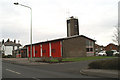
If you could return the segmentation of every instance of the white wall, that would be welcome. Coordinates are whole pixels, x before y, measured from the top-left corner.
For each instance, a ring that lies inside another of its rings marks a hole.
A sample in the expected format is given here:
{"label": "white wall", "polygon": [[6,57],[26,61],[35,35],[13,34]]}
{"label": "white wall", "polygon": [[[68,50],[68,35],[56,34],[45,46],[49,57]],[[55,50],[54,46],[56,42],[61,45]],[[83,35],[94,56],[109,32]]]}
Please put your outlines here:
{"label": "white wall", "polygon": [[3,44],[1,47],[2,52],[3,51],[5,50],[5,46]]}
{"label": "white wall", "polygon": [[17,48],[17,46],[15,46],[14,49],[15,51]]}
{"label": "white wall", "polygon": [[5,46],[5,55],[12,55],[13,46]]}

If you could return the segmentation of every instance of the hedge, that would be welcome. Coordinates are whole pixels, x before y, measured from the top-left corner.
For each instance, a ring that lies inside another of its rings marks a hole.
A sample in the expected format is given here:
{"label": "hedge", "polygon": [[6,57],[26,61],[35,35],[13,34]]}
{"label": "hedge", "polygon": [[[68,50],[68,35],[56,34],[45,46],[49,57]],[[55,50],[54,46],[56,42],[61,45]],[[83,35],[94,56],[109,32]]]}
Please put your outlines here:
{"label": "hedge", "polygon": [[120,57],[119,59],[117,58],[113,59],[107,60],[100,60],[92,62],[88,65],[90,69],[111,69],[120,70]]}

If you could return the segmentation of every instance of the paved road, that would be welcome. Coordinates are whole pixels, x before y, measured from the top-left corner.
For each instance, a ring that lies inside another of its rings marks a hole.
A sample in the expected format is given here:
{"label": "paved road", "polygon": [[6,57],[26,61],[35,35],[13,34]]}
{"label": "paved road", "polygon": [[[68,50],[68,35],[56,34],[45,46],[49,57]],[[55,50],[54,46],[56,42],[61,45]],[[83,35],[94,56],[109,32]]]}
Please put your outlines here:
{"label": "paved road", "polygon": [[85,76],[80,74],[80,69],[87,68],[87,64],[90,62],[86,61],[83,61],[81,62],[76,62],[61,64],[42,64],[38,66],[33,65],[33,66],[18,65],[9,63],[3,62],[2,66],[3,66],[2,68],[3,72],[2,77],[5,78],[94,78],[96,77]]}

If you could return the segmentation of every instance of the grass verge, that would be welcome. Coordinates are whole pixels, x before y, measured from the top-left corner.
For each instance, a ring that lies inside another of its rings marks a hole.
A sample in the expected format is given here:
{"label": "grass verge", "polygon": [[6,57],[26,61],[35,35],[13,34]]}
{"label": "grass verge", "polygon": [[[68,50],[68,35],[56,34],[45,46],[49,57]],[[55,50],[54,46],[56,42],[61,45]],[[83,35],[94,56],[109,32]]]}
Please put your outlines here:
{"label": "grass verge", "polygon": [[[63,57],[62,62],[72,62],[81,61],[94,60],[99,59],[112,58],[116,58],[112,56],[91,56],[89,57],[84,57],[72,58],[64,58]],[[58,60],[54,59],[53,59],[49,62],[60,62]]]}

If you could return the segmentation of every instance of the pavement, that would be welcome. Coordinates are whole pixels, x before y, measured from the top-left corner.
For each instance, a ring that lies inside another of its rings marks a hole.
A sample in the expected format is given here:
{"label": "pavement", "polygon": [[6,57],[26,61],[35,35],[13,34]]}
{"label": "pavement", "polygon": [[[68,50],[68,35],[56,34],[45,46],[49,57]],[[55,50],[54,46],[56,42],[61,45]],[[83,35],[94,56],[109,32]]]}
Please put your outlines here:
{"label": "pavement", "polygon": [[120,71],[116,70],[111,70],[97,69],[83,69],[79,71],[81,72],[80,73],[84,75],[93,76],[105,78],[119,78],[120,79],[120,77],[118,76],[120,76],[119,72],[120,74]]}
{"label": "pavement", "polygon": [[[81,75],[92,76],[104,78],[119,78],[120,80],[119,74],[118,74],[120,71],[116,70],[110,70],[96,69],[88,69],[88,66],[86,68],[86,66],[88,63],[86,65],[85,65],[83,64],[87,62],[86,60],[86,62],[84,61],[80,63],[80,67],[82,68],[76,69],[77,71],[76,70],[77,74],[79,72]],[[40,65],[45,64],[49,65],[50,63],[36,62],[32,61],[34,62],[31,62],[27,59],[29,58],[3,58],[3,61],[15,64],[26,65]],[[68,63],[56,63],[59,64],[65,64],[67,66],[71,66],[75,64],[76,66],[77,62],[72,62],[72,65],[70,65],[71,63],[70,61],[68,65]],[[75,72],[71,69],[73,68],[68,69],[72,72]],[[87,61],[90,63],[91,62],[93,61]],[[61,69],[60,71],[62,71]]]}
{"label": "pavement", "polygon": [[34,58],[31,62],[28,58],[2,58],[2,61],[8,62],[13,64],[26,65],[34,65],[45,64],[49,64],[47,63],[39,62],[35,62]]}

